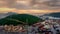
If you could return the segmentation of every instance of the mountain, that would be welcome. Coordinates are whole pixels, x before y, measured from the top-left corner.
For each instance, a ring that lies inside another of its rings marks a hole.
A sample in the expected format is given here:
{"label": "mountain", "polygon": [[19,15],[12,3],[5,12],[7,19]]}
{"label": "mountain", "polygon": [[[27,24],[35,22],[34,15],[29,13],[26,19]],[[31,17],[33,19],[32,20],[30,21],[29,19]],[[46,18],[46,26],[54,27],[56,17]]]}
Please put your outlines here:
{"label": "mountain", "polygon": [[17,14],[13,12],[9,12],[7,13],[0,13],[0,19],[4,18],[10,15]]}
{"label": "mountain", "polygon": [[56,12],[58,13],[52,13],[46,14],[39,16],[40,18],[49,19],[60,19],[60,12]]}
{"label": "mountain", "polygon": [[60,12],[56,12],[58,13],[52,13],[46,15],[49,16],[60,18]]}
{"label": "mountain", "polygon": [[26,14],[12,14],[14,15],[10,15],[0,20],[0,25],[5,25],[5,24],[9,25],[14,24],[12,25],[24,24],[30,25],[35,24],[35,23],[45,21],[43,20],[42,19],[32,15]]}

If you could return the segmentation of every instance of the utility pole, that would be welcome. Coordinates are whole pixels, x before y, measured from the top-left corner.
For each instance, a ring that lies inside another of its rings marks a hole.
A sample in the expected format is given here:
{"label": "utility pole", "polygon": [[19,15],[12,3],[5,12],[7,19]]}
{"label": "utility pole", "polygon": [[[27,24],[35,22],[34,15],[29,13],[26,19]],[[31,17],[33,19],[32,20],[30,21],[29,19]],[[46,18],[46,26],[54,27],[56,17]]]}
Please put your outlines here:
{"label": "utility pole", "polygon": [[[27,33],[28,34],[28,24],[26,25]],[[26,18],[26,23],[28,23],[28,18],[27,20]]]}

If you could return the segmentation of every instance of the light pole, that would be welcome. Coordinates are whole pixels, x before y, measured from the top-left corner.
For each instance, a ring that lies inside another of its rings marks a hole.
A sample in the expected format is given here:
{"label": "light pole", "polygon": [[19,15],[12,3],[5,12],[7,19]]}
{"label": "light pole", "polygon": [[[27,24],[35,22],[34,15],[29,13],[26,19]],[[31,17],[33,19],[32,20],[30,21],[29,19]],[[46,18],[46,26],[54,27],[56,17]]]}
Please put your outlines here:
{"label": "light pole", "polygon": [[[26,25],[27,33],[28,34],[28,24]],[[28,18],[27,20],[26,18],[26,23],[28,23]]]}

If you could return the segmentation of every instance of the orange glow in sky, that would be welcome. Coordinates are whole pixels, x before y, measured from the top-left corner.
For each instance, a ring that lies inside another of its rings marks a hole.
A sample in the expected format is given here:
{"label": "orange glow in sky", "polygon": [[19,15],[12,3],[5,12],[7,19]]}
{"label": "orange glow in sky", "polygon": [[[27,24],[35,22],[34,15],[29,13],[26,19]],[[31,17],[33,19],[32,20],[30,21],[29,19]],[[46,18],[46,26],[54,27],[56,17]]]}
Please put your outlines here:
{"label": "orange glow in sky", "polygon": [[[38,8],[40,7],[40,8],[45,8],[44,10],[41,10],[41,9],[38,10],[36,9],[34,10],[33,9],[27,9],[27,8],[30,8],[31,7],[31,8],[36,8],[34,7],[35,5],[32,1],[32,0],[10,0],[8,1],[8,0],[5,0],[5,1],[4,0],[0,0],[0,13],[6,13],[6,12],[15,12],[20,14],[23,14],[23,13],[28,13],[28,14],[46,14],[46,13],[60,12],[60,9],[57,10],[58,9],[50,10],[48,9],[49,6],[45,5],[44,2],[47,2],[48,0],[40,0],[40,2],[43,2],[42,4],[38,2],[38,3],[35,4],[39,6],[37,6]],[[21,7],[23,9],[23,8],[26,8],[27,10],[21,10]],[[20,10],[16,8],[20,8]],[[51,9],[51,7],[50,8]],[[60,4],[60,3],[59,4]],[[47,8],[47,9],[46,9]]]}
{"label": "orange glow in sky", "polygon": [[60,10],[20,10],[13,8],[0,8],[0,13],[12,12],[15,12],[21,14],[25,13],[30,14],[43,14],[56,12],[60,12]]}

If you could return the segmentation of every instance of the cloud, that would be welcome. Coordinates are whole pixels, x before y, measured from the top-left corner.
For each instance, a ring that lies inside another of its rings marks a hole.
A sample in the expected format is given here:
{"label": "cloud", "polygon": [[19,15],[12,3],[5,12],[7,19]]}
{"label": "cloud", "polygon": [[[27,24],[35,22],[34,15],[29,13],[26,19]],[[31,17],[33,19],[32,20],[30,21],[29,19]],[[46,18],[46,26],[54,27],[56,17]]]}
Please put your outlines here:
{"label": "cloud", "polygon": [[[20,0],[20,1],[16,1],[16,5],[15,5],[15,8],[18,8],[18,9],[43,9],[44,10],[44,9],[57,9],[57,8],[59,9],[60,8],[60,2],[58,2],[58,0],[55,1],[55,0],[52,1],[52,0],[37,0],[35,1],[35,0],[31,0],[31,1],[30,0]],[[57,5],[57,4],[59,4]],[[59,6],[58,5],[59,5]]]}
{"label": "cloud", "polygon": [[[9,7],[9,8],[16,8],[16,9],[39,9],[40,10],[40,9],[43,9],[44,10],[44,9],[57,9],[57,8],[60,9],[60,2],[58,2],[58,0],[55,1],[53,0],[53,1],[52,0],[36,0],[36,1],[35,0],[18,0],[18,1],[17,0],[3,0],[4,1],[0,0],[0,5],[2,5],[2,6],[0,6],[0,7]],[[57,1],[57,2],[56,2]]]}

